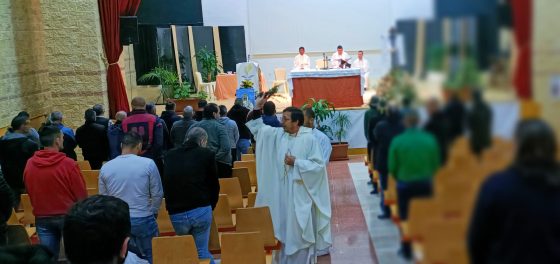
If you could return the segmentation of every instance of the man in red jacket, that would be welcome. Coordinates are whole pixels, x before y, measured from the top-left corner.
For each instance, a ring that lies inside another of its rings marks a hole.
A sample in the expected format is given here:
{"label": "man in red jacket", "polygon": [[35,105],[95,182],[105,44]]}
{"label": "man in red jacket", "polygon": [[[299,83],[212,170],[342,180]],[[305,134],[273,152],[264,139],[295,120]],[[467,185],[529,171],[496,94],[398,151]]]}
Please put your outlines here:
{"label": "man in red jacket", "polygon": [[53,253],[56,261],[58,256],[63,225],[64,216],[74,203],[87,197],[87,193],[84,180],[80,170],[76,162],[68,157],[60,151],[63,147],[63,135],[60,129],[55,126],[45,126],[39,131],[41,143],[44,149],[36,152],[27,162],[24,172],[24,182],[33,207],[33,213],[36,218],[36,226],[39,239],[41,244],[46,246]]}

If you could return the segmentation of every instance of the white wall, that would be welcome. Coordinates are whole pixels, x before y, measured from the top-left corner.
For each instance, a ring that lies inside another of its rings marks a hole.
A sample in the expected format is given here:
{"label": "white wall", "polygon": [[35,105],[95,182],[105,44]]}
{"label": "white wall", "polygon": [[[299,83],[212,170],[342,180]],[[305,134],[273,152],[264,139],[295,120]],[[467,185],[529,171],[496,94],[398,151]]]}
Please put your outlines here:
{"label": "white wall", "polygon": [[311,58],[313,65],[315,59],[320,59],[323,52],[330,56],[335,50],[338,44],[343,45],[353,58],[357,57],[356,52],[361,49],[365,51],[365,57],[370,63],[370,85],[389,70],[390,61],[389,57],[383,50],[386,44],[382,38],[394,24],[397,18],[428,17],[433,15],[433,0],[281,0],[203,0],[202,5],[204,22],[204,26],[244,26],[247,53],[255,61],[259,63],[269,86],[274,78],[273,70],[280,67],[288,69],[292,68],[293,58],[297,53],[298,46],[305,46]]}

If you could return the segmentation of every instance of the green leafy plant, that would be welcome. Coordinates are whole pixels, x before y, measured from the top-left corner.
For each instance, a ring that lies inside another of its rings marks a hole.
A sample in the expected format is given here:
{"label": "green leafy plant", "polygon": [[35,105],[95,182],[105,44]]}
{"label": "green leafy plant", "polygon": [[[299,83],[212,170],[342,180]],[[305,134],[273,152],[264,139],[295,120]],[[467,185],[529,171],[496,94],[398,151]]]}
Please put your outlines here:
{"label": "green leafy plant", "polygon": [[310,107],[314,111],[315,115],[315,127],[319,130],[326,134],[327,136],[332,137],[333,134],[330,126],[322,124],[324,122],[329,118],[333,117],[336,111],[333,104],[328,101],[324,99],[317,100],[314,98],[310,98],[308,103],[307,103],[302,106],[302,111]]}
{"label": "green leafy plant", "polygon": [[342,143],[342,139],[346,136],[347,132],[347,130],[351,124],[348,114],[340,112],[337,112],[335,116],[332,121],[333,133],[335,137],[338,141],[338,143]]}
{"label": "green leafy plant", "polygon": [[381,95],[381,99],[387,103],[393,102],[395,103],[399,103],[406,99],[412,103],[416,98],[416,91],[412,81],[410,77],[406,72],[400,69],[392,69],[387,76],[383,78],[386,86],[383,90],[384,90]]}
{"label": "green leafy plant", "polygon": [[241,83],[241,88],[248,89],[253,88],[254,83],[251,81],[247,79],[248,80],[243,80]]}
{"label": "green leafy plant", "polygon": [[175,99],[182,99],[191,97],[191,94],[193,90],[190,82],[186,81],[180,83],[177,73],[166,68],[162,67],[155,67],[154,69],[147,73],[141,76],[137,81],[142,82],[153,80],[157,80],[162,86],[162,90],[165,97],[168,97],[168,93],[171,93],[171,97]]}
{"label": "green leafy plant", "polygon": [[459,67],[457,71],[449,76],[446,82],[445,87],[452,90],[457,90],[465,88],[470,89],[476,88],[480,86],[480,75],[477,63],[475,59],[471,57],[465,57],[461,62]]}
{"label": "green leafy plant", "polygon": [[198,91],[200,92],[196,93],[194,97],[200,100],[206,100],[208,97],[208,93],[205,91]]}
{"label": "green leafy plant", "polygon": [[204,82],[212,82],[216,80],[216,75],[223,70],[222,65],[220,65],[214,52],[209,50],[205,48],[200,48],[196,53],[194,57],[201,65],[201,74]]}

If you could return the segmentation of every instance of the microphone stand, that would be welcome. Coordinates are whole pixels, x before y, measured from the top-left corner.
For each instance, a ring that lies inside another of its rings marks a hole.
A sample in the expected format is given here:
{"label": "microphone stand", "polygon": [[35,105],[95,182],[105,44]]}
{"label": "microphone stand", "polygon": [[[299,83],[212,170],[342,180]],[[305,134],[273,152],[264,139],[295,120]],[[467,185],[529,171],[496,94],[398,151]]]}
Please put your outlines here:
{"label": "microphone stand", "polygon": [[328,63],[326,54],[324,52],[323,54],[323,68],[321,69],[325,70],[329,68],[328,67],[327,63]]}

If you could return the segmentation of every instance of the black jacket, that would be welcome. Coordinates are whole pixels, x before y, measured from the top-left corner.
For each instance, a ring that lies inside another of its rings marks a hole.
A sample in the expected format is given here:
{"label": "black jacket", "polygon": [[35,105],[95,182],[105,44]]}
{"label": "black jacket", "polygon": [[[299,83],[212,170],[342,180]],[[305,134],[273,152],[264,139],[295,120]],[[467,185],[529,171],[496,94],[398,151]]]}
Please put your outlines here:
{"label": "black jacket", "polygon": [[430,116],[430,117],[424,128],[428,132],[430,133],[437,139],[440,150],[440,158],[442,167],[446,163],[449,143],[449,122],[446,115],[443,112],[439,111]]}
{"label": "black jacket", "polygon": [[252,135],[250,131],[246,125],[247,119],[248,113],[249,115],[249,110],[246,108],[240,105],[234,105],[229,111],[227,114],[227,117],[235,121],[238,127],[239,133],[239,138],[242,139],[251,139]]}
{"label": "black jacket", "polygon": [[105,132],[107,132],[109,125],[109,119],[105,117],[101,116],[97,116],[96,119],[95,123],[103,126],[105,130]]}
{"label": "black jacket", "polygon": [[374,130],[374,137],[376,142],[375,153],[375,165],[377,170],[384,176],[388,176],[388,158],[390,145],[394,137],[402,133],[406,129],[402,123],[400,114],[395,115],[388,115],[385,120],[378,122]]}
{"label": "black jacket", "polygon": [[77,129],[76,134],[76,140],[82,151],[85,160],[102,161],[108,160],[109,154],[109,144],[107,134],[105,129],[102,125],[95,123],[87,123]]}
{"label": "black jacket", "polygon": [[[0,235],[2,235],[6,227],[6,221],[10,218],[15,201],[12,190],[2,175],[0,175]],[[0,237],[0,246],[2,246],[2,237]]]}
{"label": "black jacket", "polygon": [[163,111],[161,115],[161,119],[163,119],[166,124],[168,130],[171,130],[173,126],[174,122],[181,120],[181,117],[176,114],[175,111]]}
{"label": "black jacket", "polygon": [[214,208],[218,200],[219,192],[219,183],[217,173],[215,157],[215,153],[190,142],[186,142],[185,146],[168,151],[164,157],[165,169],[164,167],[163,185],[166,202],[166,208],[170,214],[174,214],[188,211],[199,207],[210,206]]}
{"label": "black jacket", "polygon": [[449,132],[448,137],[450,144],[457,138],[463,135],[465,126],[466,116],[466,110],[463,104],[460,100],[456,98],[452,98],[445,107],[444,112],[449,122]]}
{"label": "black jacket", "polygon": [[37,143],[29,139],[26,135],[15,133],[9,133],[0,140],[0,163],[3,174],[9,186],[15,190],[21,190],[26,189],[23,180],[23,173],[28,159],[32,157],[35,151],[39,150],[39,147]]}
{"label": "black jacket", "polygon": [[196,111],[195,114],[194,119],[197,121],[201,121],[203,118],[203,111]]}
{"label": "black jacket", "polygon": [[470,131],[470,146],[473,153],[478,155],[482,153],[483,150],[491,146],[491,135],[492,131],[491,127],[492,119],[492,113],[490,107],[486,103],[482,102],[477,102],[473,105],[473,109],[468,113],[467,117],[467,121],[468,127]]}

